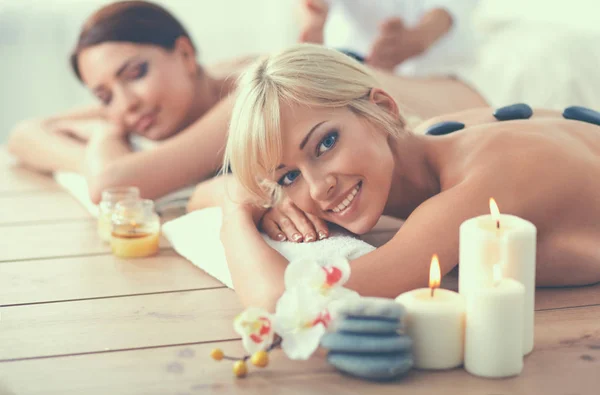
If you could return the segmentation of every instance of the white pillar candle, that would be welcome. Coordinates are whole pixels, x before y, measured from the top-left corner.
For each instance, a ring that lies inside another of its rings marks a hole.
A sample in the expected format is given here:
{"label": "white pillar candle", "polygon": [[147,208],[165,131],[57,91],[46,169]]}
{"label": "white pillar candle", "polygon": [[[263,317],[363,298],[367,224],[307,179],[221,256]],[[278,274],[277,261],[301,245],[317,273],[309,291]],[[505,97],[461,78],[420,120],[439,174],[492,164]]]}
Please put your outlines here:
{"label": "white pillar candle", "polygon": [[534,313],[535,291],[536,249],[537,229],[531,222],[515,216],[498,213],[495,203],[490,203],[493,214],[476,217],[463,222],[460,227],[459,270],[459,293],[468,298],[470,292],[481,287],[490,287],[493,282],[493,266],[503,261],[503,276],[517,281],[523,284],[525,288],[525,294],[523,314],[523,353],[528,354],[534,348]]}
{"label": "white pillar candle", "polygon": [[[473,290],[466,299],[466,323],[464,364],[467,371],[472,374],[484,377],[506,377],[520,374],[523,367],[523,313],[525,289],[522,284],[513,279],[503,278],[499,273],[498,278],[491,287],[481,287]],[[499,266],[498,273],[502,272]]]}
{"label": "white pillar candle", "polygon": [[430,271],[430,288],[423,288],[404,293],[397,297],[396,301],[404,306],[406,310],[405,327],[407,334],[412,340],[412,350],[414,366],[421,369],[447,369],[459,366],[463,364],[464,348],[465,305],[463,296],[457,293],[446,289],[438,289],[440,281],[440,271],[437,256],[434,256]]}

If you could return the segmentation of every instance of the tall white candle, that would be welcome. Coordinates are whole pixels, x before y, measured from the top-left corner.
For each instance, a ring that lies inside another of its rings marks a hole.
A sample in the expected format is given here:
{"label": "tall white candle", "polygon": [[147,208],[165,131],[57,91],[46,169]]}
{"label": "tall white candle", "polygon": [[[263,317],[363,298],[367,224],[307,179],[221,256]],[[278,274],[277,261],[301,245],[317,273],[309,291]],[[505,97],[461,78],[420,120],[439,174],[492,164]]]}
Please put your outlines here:
{"label": "tall white candle", "polygon": [[464,323],[465,309],[464,298],[458,293],[444,289],[436,289],[440,283],[440,270],[437,256],[433,257],[430,272],[430,288],[423,288],[403,293],[395,299],[406,308],[405,330],[412,340],[412,351],[415,368],[423,369],[448,369],[462,365],[464,353]]}
{"label": "tall white candle", "polygon": [[520,374],[523,367],[523,313],[525,290],[524,286],[515,280],[506,278],[502,279],[501,268],[496,264],[498,275],[491,287],[482,287],[474,289],[466,299],[466,315],[465,356],[464,360],[465,368],[471,374],[484,377],[506,377]]}
{"label": "tall white candle", "polygon": [[467,297],[470,292],[481,287],[490,287],[493,282],[493,266],[503,260],[503,276],[517,281],[523,284],[525,288],[525,294],[523,314],[523,353],[528,354],[534,348],[534,313],[535,291],[536,249],[537,229],[531,222],[512,215],[500,214],[491,198],[490,207],[493,214],[480,216],[464,221],[460,228],[459,269],[459,293]]}

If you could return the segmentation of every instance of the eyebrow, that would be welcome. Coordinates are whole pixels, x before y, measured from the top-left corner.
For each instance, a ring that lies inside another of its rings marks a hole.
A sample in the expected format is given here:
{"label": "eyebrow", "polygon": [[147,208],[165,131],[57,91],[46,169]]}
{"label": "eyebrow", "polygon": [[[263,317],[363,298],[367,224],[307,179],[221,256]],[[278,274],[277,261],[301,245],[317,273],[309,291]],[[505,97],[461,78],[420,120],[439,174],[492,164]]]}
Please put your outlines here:
{"label": "eyebrow", "polygon": [[[134,56],[123,63],[116,72],[114,76],[119,77],[136,59],[137,61],[138,56]],[[104,89],[102,85],[99,86],[94,88],[92,91],[97,92]]]}
{"label": "eyebrow", "polygon": [[[313,126],[310,131],[309,131],[301,142],[298,149],[303,150],[314,131],[321,125],[327,121],[323,121]],[[275,170],[279,170],[287,166],[283,165],[285,164],[280,164]]]}

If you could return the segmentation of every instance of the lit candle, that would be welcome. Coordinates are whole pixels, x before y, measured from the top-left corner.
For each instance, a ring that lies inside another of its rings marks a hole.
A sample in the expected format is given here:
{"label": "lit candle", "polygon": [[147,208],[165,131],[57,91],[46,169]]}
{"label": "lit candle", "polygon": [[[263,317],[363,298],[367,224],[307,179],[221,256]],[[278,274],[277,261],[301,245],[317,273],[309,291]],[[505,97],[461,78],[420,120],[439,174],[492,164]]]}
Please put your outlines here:
{"label": "lit candle", "polygon": [[144,257],[156,254],[159,248],[160,221],[154,210],[154,205],[151,200],[131,199],[117,203],[112,219],[111,249],[114,255],[125,258],[131,258]]}
{"label": "lit candle", "polygon": [[527,354],[532,351],[534,344],[534,311],[535,291],[536,243],[537,232],[536,228],[531,222],[512,215],[501,214],[494,199],[490,199],[490,208],[491,214],[472,218],[462,223],[460,227],[459,270],[459,292],[468,298],[470,292],[482,287],[490,287],[493,283],[493,266],[502,262],[503,277],[512,278],[525,286],[525,294],[523,314],[523,353]]}
{"label": "lit candle", "polygon": [[412,347],[414,366],[421,369],[447,369],[459,366],[463,363],[464,343],[465,308],[463,296],[455,292],[439,288],[441,278],[438,257],[434,255],[431,262],[430,271],[429,288],[422,288],[404,293],[397,297],[396,301],[404,306],[406,310],[406,331],[413,341]]}
{"label": "lit candle", "polygon": [[473,290],[466,299],[465,365],[465,369],[472,374],[484,377],[506,377],[520,374],[523,367],[523,314],[525,287],[517,281],[509,278],[502,278],[502,269],[499,264],[494,266],[494,275],[495,279],[491,287],[480,287]]}

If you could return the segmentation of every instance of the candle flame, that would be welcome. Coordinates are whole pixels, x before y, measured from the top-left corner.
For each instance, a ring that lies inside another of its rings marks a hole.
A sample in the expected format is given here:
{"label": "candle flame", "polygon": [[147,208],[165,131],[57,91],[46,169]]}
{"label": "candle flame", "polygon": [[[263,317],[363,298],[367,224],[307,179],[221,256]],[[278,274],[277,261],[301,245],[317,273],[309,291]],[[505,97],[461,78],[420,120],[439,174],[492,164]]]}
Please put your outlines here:
{"label": "candle flame", "polygon": [[429,283],[429,287],[432,291],[440,286],[441,278],[441,273],[439,261],[437,254],[434,254],[431,261],[430,270]]}
{"label": "candle flame", "polygon": [[496,286],[502,279],[503,277],[502,271],[502,267],[501,264],[495,264],[493,267],[493,281]]}
{"label": "candle flame", "polygon": [[490,210],[492,217],[496,224],[498,229],[500,226],[500,212],[497,204],[494,198],[490,198],[489,203]]}

